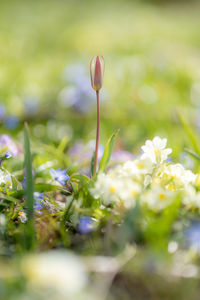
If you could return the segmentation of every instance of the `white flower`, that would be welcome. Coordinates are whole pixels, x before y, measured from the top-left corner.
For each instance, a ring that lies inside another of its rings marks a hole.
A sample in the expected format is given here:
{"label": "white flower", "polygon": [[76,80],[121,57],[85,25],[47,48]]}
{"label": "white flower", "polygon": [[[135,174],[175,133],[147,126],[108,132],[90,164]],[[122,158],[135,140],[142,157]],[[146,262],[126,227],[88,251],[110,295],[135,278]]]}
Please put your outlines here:
{"label": "white flower", "polygon": [[141,186],[137,183],[130,179],[128,181],[127,179],[123,181],[121,190],[119,190],[118,195],[119,193],[119,197],[123,205],[126,209],[128,209],[135,206],[136,202],[136,199],[139,194],[140,192],[141,194]]}
{"label": "white flower", "polygon": [[190,183],[195,184],[195,183],[197,176],[198,175],[194,174],[191,170],[185,170],[185,176],[184,177],[186,185],[188,183]]}
{"label": "white flower", "polygon": [[[200,208],[200,192],[197,193],[192,185],[200,185],[200,175],[195,174],[191,171],[186,169],[180,164],[176,164],[164,163],[168,156],[173,150],[166,148],[167,140],[156,137],[152,141],[148,140],[142,148],[144,152],[142,156],[134,160],[130,160],[111,169],[106,174],[102,172],[98,174],[94,187],[90,191],[94,198],[99,198],[104,206],[113,203],[120,208],[124,208],[129,209],[135,205],[137,199],[143,203],[146,203],[149,208],[158,211],[163,209],[169,205],[176,195],[175,191],[181,192],[184,198],[183,202],[188,207],[195,206]],[[188,188],[188,192],[183,192],[187,190]]]}
{"label": "white flower", "polygon": [[141,175],[151,174],[153,170],[153,166],[152,161],[148,158],[141,158],[134,160],[125,162],[120,169],[119,175],[123,176],[124,177],[138,177]]}
{"label": "white flower", "polygon": [[195,175],[192,171],[188,170],[185,170],[183,166],[180,164],[172,164],[170,165],[164,166],[164,169],[162,173],[163,178],[168,178],[168,180],[171,179],[170,187],[171,186],[172,186],[176,189],[181,187],[190,183],[195,183],[195,182],[197,175]]}
{"label": "white flower", "polygon": [[94,197],[95,198],[101,198],[103,204],[107,205],[113,202],[115,202],[118,196],[118,189],[120,188],[121,184],[120,180],[114,176],[114,172],[111,177],[109,174],[105,174],[101,172],[101,173],[98,174],[97,181],[95,182],[95,186],[90,191]]}
{"label": "white flower", "polygon": [[185,188],[185,193],[182,201],[183,203],[188,209],[193,207],[200,208],[200,192],[196,192],[195,188],[190,184],[188,184]]}
{"label": "white flower", "polygon": [[27,216],[25,212],[23,211],[19,211],[18,214],[19,220],[20,218],[21,223],[26,223],[27,221]]}
{"label": "white flower", "polygon": [[172,151],[172,149],[168,148],[165,149],[167,143],[167,139],[166,138],[162,139],[160,137],[156,136],[151,142],[151,140],[147,140],[144,146],[141,147],[144,153],[142,154],[142,158],[149,158],[154,164],[159,163],[163,163],[168,157],[168,156]]}
{"label": "white flower", "polygon": [[64,251],[55,250],[55,251],[46,252],[39,254],[31,255],[25,258],[22,263],[22,270],[24,274],[32,285],[37,288],[45,288],[48,290],[54,290],[65,296],[69,300],[68,296],[74,296],[78,293],[83,289],[87,282],[87,274],[84,266],[82,262],[78,256],[76,256],[70,252]]}
{"label": "white flower", "polygon": [[141,202],[145,204],[151,209],[155,211],[159,211],[162,210],[168,206],[169,206],[173,199],[174,195],[174,193],[163,188],[158,185],[154,186],[145,192],[141,197]]}
{"label": "white flower", "polygon": [[119,174],[115,172],[116,168],[108,172],[108,174],[100,173],[98,176],[94,186],[90,191],[95,198],[100,198],[103,204],[106,205],[113,203],[116,203],[121,205],[125,207],[126,208],[134,207],[136,198],[141,191],[141,185],[130,178],[126,177],[119,176]]}
{"label": "white flower", "polygon": [[6,185],[7,187],[12,188],[12,179],[10,173],[9,173],[5,170],[6,171],[0,170],[0,185]]}

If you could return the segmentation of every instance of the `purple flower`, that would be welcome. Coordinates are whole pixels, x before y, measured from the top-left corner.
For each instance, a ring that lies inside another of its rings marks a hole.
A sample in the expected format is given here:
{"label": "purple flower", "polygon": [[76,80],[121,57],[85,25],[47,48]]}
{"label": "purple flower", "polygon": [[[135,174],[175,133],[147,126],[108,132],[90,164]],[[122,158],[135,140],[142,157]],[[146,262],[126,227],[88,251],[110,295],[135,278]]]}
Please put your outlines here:
{"label": "purple flower", "polygon": [[65,182],[69,180],[69,176],[66,174],[67,170],[61,170],[60,168],[56,170],[52,168],[50,170],[52,176],[54,180],[59,182],[61,185],[65,185]]}
{"label": "purple flower", "polygon": [[118,150],[118,151],[113,152],[111,156],[111,160],[114,162],[126,162],[128,160],[133,160],[134,156],[134,155],[127,151],[122,150]]}
{"label": "purple flower", "polygon": [[[80,64],[76,63],[78,64],[73,64],[66,67],[64,71],[64,75],[69,85],[65,87],[61,91],[59,95],[59,101],[62,106],[66,107],[70,107],[79,112],[79,113],[86,114],[96,105],[96,99],[94,91],[92,91],[90,84],[90,79],[87,74],[84,65]],[[101,96],[101,100],[106,100],[105,93]]]}
{"label": "purple flower", "polygon": [[[79,166],[79,171],[80,169],[81,174],[84,174],[88,176],[90,175],[90,165],[91,159],[93,155],[95,148],[95,140],[92,140],[85,144],[80,140],[70,149],[69,154],[77,165]],[[98,161],[100,161],[102,157],[104,151],[104,147],[101,145],[99,145],[98,157]]]}
{"label": "purple flower", "polygon": [[18,149],[16,145],[13,141],[11,137],[8,135],[4,134],[0,136],[0,147],[3,148],[7,148],[8,152],[14,157],[17,157],[18,153]]}
{"label": "purple flower", "polygon": [[88,234],[94,230],[94,222],[91,217],[85,216],[81,216],[83,217],[80,217],[78,225],[78,231],[82,234]]}
{"label": "purple flower", "polygon": [[187,244],[188,242],[189,247],[193,248],[194,249],[199,252],[200,252],[200,222],[195,222],[191,227],[187,229],[185,235],[186,233]]}
{"label": "purple flower", "polygon": [[[89,161],[90,162],[92,156],[95,149],[95,140],[92,140],[87,143],[88,144],[83,144],[81,140],[80,139],[70,150],[70,156],[76,160],[76,162],[81,163]],[[104,150],[104,149],[103,145],[99,145],[98,160],[100,161],[102,157]]]}

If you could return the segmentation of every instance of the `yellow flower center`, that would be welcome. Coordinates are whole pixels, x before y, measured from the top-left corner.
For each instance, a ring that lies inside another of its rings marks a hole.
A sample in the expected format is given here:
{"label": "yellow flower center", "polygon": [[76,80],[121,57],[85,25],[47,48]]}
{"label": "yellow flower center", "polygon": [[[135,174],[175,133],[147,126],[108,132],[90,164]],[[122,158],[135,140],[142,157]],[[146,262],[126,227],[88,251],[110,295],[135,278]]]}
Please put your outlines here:
{"label": "yellow flower center", "polygon": [[110,186],[110,189],[109,190],[111,194],[115,193],[116,189],[114,186]]}
{"label": "yellow flower center", "polygon": [[21,216],[22,214],[22,212],[18,212],[18,215]]}
{"label": "yellow flower center", "polygon": [[167,187],[167,189],[171,191],[175,191],[175,187],[174,184],[170,183]]}
{"label": "yellow flower center", "polygon": [[144,164],[142,163],[138,163],[137,165],[138,169],[143,169],[144,168]]}
{"label": "yellow flower center", "polygon": [[156,156],[160,155],[161,151],[160,149],[155,149],[154,152]]}
{"label": "yellow flower center", "polygon": [[159,199],[162,200],[162,201],[166,199],[166,195],[164,193],[160,193],[159,195]]}
{"label": "yellow flower center", "polygon": [[131,192],[131,194],[134,198],[137,194],[137,191],[133,189]]}

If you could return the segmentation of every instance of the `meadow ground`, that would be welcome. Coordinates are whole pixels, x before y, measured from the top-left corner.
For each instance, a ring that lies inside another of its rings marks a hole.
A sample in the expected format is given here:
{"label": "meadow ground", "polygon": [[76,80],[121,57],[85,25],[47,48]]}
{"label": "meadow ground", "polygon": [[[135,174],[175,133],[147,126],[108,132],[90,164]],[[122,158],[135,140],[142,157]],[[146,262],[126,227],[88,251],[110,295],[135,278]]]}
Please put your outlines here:
{"label": "meadow ground", "polygon": [[[199,210],[200,206],[200,144],[199,140],[200,122],[200,34],[199,2],[166,2],[160,1],[84,1],[44,0],[40,1],[2,0],[0,4],[0,230],[0,299],[130,299],[175,299],[198,299],[200,240]],[[100,140],[98,160],[99,168],[97,175],[92,176],[96,131],[96,97],[90,81],[90,60],[95,55],[103,55],[105,60],[105,70],[100,97]]]}

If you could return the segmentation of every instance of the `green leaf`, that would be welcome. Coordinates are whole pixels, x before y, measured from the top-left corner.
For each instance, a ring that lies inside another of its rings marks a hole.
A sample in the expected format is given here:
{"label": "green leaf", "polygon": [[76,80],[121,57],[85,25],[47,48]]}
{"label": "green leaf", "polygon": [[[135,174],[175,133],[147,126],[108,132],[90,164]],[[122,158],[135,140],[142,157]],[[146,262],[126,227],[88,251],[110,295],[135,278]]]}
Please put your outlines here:
{"label": "green leaf", "polygon": [[70,177],[70,181],[74,181],[78,180],[83,186],[88,185],[90,182],[90,178],[85,175],[81,174],[75,174]]}
{"label": "green leaf", "polygon": [[17,181],[15,177],[13,176],[11,177],[12,181],[13,190],[17,190]]}
{"label": "green leaf", "polygon": [[76,198],[72,198],[69,203],[65,211],[64,212],[62,222],[62,226],[64,227],[66,222],[69,220],[69,216],[70,216],[73,210],[73,203],[75,199]]}
{"label": "green leaf", "polygon": [[[60,191],[64,193],[71,194],[71,192],[57,185],[48,184],[42,183],[34,185],[34,190],[38,192],[45,192]],[[19,198],[25,194],[25,190],[24,189],[20,189],[22,190],[19,190],[10,194],[12,197]]]}
{"label": "green leaf", "polygon": [[59,154],[63,153],[69,140],[67,136],[63,137],[63,138],[58,146],[57,151],[58,155]]}
{"label": "green leaf", "polygon": [[25,239],[26,249],[29,250],[33,248],[34,244],[35,237],[34,224],[34,186],[32,172],[32,160],[30,147],[30,143],[27,124],[25,124],[24,129],[24,143],[25,163],[26,176],[25,201],[26,199],[25,204],[27,211],[27,219]]}
{"label": "green leaf", "polygon": [[99,171],[104,171],[108,164],[113,150],[115,139],[119,131],[120,130],[118,130],[113,133],[113,134],[109,139],[107,143],[105,148],[104,153],[100,162],[99,167]]}
{"label": "green leaf", "polygon": [[43,192],[58,191],[58,190],[63,192],[66,193],[72,194],[69,191],[60,186],[56,185],[42,183],[40,184],[35,185],[35,190],[39,192]]}
{"label": "green leaf", "polygon": [[3,199],[4,199],[11,202],[15,203],[19,203],[19,200],[12,196],[1,193],[0,194],[0,198]]}

